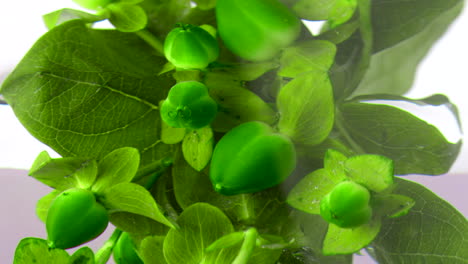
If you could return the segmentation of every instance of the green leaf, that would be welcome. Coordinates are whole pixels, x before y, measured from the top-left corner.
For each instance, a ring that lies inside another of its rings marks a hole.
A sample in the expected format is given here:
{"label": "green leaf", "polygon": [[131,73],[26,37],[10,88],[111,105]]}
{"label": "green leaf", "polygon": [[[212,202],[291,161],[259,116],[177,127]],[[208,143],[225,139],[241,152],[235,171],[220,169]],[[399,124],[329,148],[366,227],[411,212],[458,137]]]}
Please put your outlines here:
{"label": "green leaf", "polygon": [[148,18],[145,11],[141,6],[132,4],[122,3],[116,3],[112,3],[106,6],[110,13],[109,21],[115,26],[117,30],[124,32],[135,32],[143,29],[147,26]]}
{"label": "green leaf", "polygon": [[72,20],[79,19],[87,23],[92,23],[103,20],[108,18],[107,14],[103,13],[99,15],[96,15],[81,11],[67,8],[65,8],[47,14],[43,16],[43,19],[45,24],[49,30],[65,22]]}
{"label": "green leaf", "polygon": [[368,245],[372,242],[379,232],[381,228],[381,223],[380,219],[372,219],[369,223],[355,228],[341,228],[333,224],[329,224],[329,227],[327,233],[323,242],[323,254],[326,255],[347,254],[351,254],[356,252]]}
{"label": "green leaf", "polygon": [[422,120],[407,112],[392,106],[361,103],[346,103],[340,109],[340,115],[337,120],[337,124],[342,128],[340,132],[344,133],[347,137],[349,142],[354,144],[354,148],[364,153],[369,153],[386,156],[394,161],[395,170],[395,174],[399,175],[404,174],[414,174],[439,175],[447,172],[455,160],[460,150],[461,142],[454,144],[448,142],[438,129]]}
{"label": "green leaf", "polygon": [[370,62],[371,66],[365,77],[352,96],[377,93],[384,93],[402,95],[411,89],[418,65],[426,55],[434,44],[443,34],[451,23],[461,12],[464,2],[460,0],[413,0],[409,2],[401,3],[379,0],[374,2],[372,10],[374,42],[374,53]]}
{"label": "green leaf", "polygon": [[212,128],[208,126],[197,130],[194,130],[186,134],[183,141],[182,145],[182,149],[183,155],[185,159],[195,170],[200,171],[208,164],[211,158],[213,150],[214,142],[213,133]]}
{"label": "green leaf", "polygon": [[108,188],[104,191],[103,196],[100,200],[102,203],[111,214],[117,212],[125,212],[144,216],[166,225],[172,228],[175,228],[174,224],[168,220],[160,210],[150,193],[142,186],[132,183],[121,183]]}
{"label": "green leaf", "polygon": [[411,198],[407,196],[403,195],[393,194],[385,194],[383,195],[376,195],[373,197],[372,206],[374,214],[392,218],[400,217],[406,215],[409,211],[415,204],[415,201]]}
{"label": "green leaf", "polygon": [[244,88],[239,81],[234,79],[231,75],[223,73],[207,73],[204,81],[209,90],[210,95],[218,104],[218,113],[215,119],[212,123],[213,130],[219,132],[225,132],[242,123],[252,121],[260,121],[269,124],[273,124],[276,120],[276,113],[270,106],[254,93],[249,90]]}
{"label": "green leaf", "polygon": [[[174,25],[181,22],[185,23],[187,22],[181,21],[182,18],[186,18],[187,14],[191,9],[191,0],[158,0],[156,1],[144,1],[139,5],[145,10],[148,17],[148,22],[147,29],[151,32],[156,33],[156,37],[160,39],[164,39],[168,32],[173,29]],[[197,23],[191,18],[188,23],[199,25],[204,23]]]}
{"label": "green leaf", "polygon": [[357,1],[355,0],[299,0],[294,5],[293,9],[298,15],[300,17],[307,20],[328,20],[334,25],[339,25],[345,22],[351,18],[357,6]]}
{"label": "green leaf", "polygon": [[322,40],[311,40],[294,45],[286,48],[283,52],[280,59],[281,67],[278,72],[279,76],[294,78],[303,73],[311,71],[315,71],[328,72],[334,61],[334,57],[336,52],[336,48],[334,44],[330,42]]}
{"label": "green leaf", "polygon": [[54,190],[40,199],[39,199],[36,205],[36,214],[41,221],[45,223],[46,221],[48,211],[53,201],[53,200],[62,192],[58,190]]}
{"label": "green leaf", "polygon": [[241,231],[237,232],[234,232],[226,235],[218,239],[208,246],[205,250],[208,252],[216,250],[218,250],[231,247],[240,244],[244,239],[245,234]]}
{"label": "green leaf", "polygon": [[366,154],[362,155],[353,156],[347,159],[345,163],[346,174],[350,178],[355,182],[363,185],[370,190],[377,192],[381,192],[388,188],[393,184],[394,178],[394,168],[392,160],[383,156],[377,155]]}
{"label": "green leaf", "polygon": [[83,247],[79,249],[70,257],[69,264],[94,264],[95,262],[94,252],[88,247]]}
{"label": "green leaf", "polygon": [[49,248],[46,240],[38,238],[29,237],[21,240],[18,245],[16,249],[13,264],[29,264],[33,263],[42,264],[59,264],[68,263],[69,258],[69,254],[64,250],[56,248],[52,249]]}
{"label": "green leaf", "polygon": [[298,76],[281,89],[277,99],[278,109],[281,115],[278,126],[280,131],[291,138],[295,143],[307,145],[316,145],[325,140],[333,127],[334,117],[334,102],[331,84],[327,74],[328,73],[313,71]]}
{"label": "green leaf", "polygon": [[277,264],[352,264],[352,255],[324,256],[311,251],[306,248],[302,248],[298,249],[290,249],[284,250]]}
{"label": "green leaf", "polygon": [[256,62],[244,63],[225,65],[218,67],[213,68],[212,71],[214,73],[224,73],[228,75],[235,80],[250,81],[256,80],[258,78],[269,71],[275,69],[280,65],[275,61],[267,61],[265,62]]}
{"label": "green leaf", "polygon": [[348,158],[345,155],[338,151],[333,149],[328,149],[325,154],[324,157],[324,169],[328,171],[329,176],[334,182],[336,184],[344,180],[346,180],[346,176],[345,165]]}
{"label": "green leaf", "polygon": [[329,41],[335,44],[337,44],[341,43],[345,41],[353,35],[359,27],[359,22],[358,20],[354,20],[347,23],[326,31],[317,36],[316,39],[325,40]]}
{"label": "green leaf", "polygon": [[100,160],[98,164],[98,175],[96,181],[92,186],[92,190],[97,193],[104,192],[109,188],[120,183],[126,183],[131,182],[135,175],[138,169],[140,161],[140,156],[138,150],[134,148],[126,147],[124,148],[120,148],[113,151]]}
{"label": "green leaf", "polygon": [[113,212],[109,214],[110,222],[119,229],[126,232],[145,236],[152,235],[165,235],[170,227],[154,220],[145,216],[138,214],[126,212]]}
{"label": "green leaf", "polygon": [[297,183],[294,187],[289,193],[287,199],[288,204],[295,208],[308,213],[313,214],[320,214],[320,202],[324,196],[330,192],[337,183],[335,178],[330,175],[329,170],[320,169],[306,175],[299,183]]}
{"label": "green leaf", "polygon": [[412,198],[415,202],[414,206],[407,215],[397,218],[390,218],[383,221],[382,231],[377,237],[371,245],[370,252],[379,263],[451,263],[455,264],[467,263],[468,255],[468,223],[465,216],[458,211],[451,205],[420,184],[398,178],[396,182],[398,187],[394,190],[394,194],[404,195]]}
{"label": "green leaf", "polygon": [[205,251],[205,247],[209,245],[221,237],[234,231],[231,222],[224,213],[217,208],[211,205],[203,203],[197,203],[185,209],[178,219],[177,223],[181,227],[177,229],[170,229],[164,241],[163,250],[166,261],[170,264],[178,264],[182,263],[189,264],[196,264],[203,263],[207,264],[224,263],[231,263],[237,254],[237,250],[233,249],[225,249],[208,252]]}
{"label": "green leaf", "polygon": [[165,237],[163,236],[148,236],[141,241],[140,246],[138,251],[141,258],[145,264],[167,264],[163,254],[163,244]]}
{"label": "green leaf", "polygon": [[89,159],[69,157],[65,158],[51,158],[47,152],[43,151],[38,156],[30,169],[28,174],[43,183],[51,187],[59,190],[63,190],[79,186],[77,179],[74,174],[84,168],[88,165]]}
{"label": "green leaf", "polygon": [[161,139],[164,144],[175,144],[181,142],[184,138],[186,133],[186,129],[184,128],[176,128],[172,127],[165,123],[166,122],[161,121]]}
{"label": "green leaf", "polygon": [[195,0],[193,1],[197,4],[197,8],[199,8],[203,10],[206,10],[214,8],[216,5],[216,0]]}
{"label": "green leaf", "polygon": [[74,178],[76,179],[77,185],[79,188],[86,189],[90,188],[92,186],[96,179],[98,174],[98,164],[96,160],[91,160],[86,163],[78,170],[73,174]]}
{"label": "green leaf", "polygon": [[175,146],[163,144],[160,140],[160,118],[158,103],[165,98],[174,81],[169,74],[157,75],[166,61],[163,57],[156,56],[152,48],[134,34],[127,34],[112,30],[92,30],[81,21],[75,20],[60,25],[51,30],[38,40],[12,73],[4,82],[0,92],[12,107],[17,117],[32,135],[53,149],[64,157],[89,157],[98,160],[113,150],[123,147],[135,147],[140,151],[142,167],[164,157],[171,156]]}

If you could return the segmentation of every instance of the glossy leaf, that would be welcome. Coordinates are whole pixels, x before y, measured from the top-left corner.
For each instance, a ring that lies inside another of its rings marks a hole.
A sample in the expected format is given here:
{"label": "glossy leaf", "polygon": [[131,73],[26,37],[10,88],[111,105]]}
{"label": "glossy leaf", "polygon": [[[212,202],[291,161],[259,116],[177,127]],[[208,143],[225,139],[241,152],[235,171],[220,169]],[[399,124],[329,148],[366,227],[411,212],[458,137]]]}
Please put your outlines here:
{"label": "glossy leaf", "polygon": [[381,232],[377,237],[368,250],[371,255],[380,263],[384,264],[397,262],[428,263],[445,262],[457,264],[465,263],[468,258],[468,251],[464,250],[468,247],[468,223],[465,217],[451,205],[420,184],[406,180],[398,178],[396,182],[397,186],[393,193],[410,197],[415,200],[415,204],[408,214],[402,217],[384,220],[382,228],[386,232]]}
{"label": "glossy leaf", "polygon": [[418,174],[437,175],[447,172],[455,160],[460,149],[461,143],[459,142],[455,144],[448,142],[438,129],[422,120],[407,112],[392,106],[361,103],[349,103],[342,106],[340,111],[342,117],[338,119],[345,130],[344,133],[360,148],[367,153],[382,155],[394,160],[395,172],[396,175],[414,173]]}
{"label": "glossy leaf", "polygon": [[103,205],[108,209],[109,213],[124,212],[135,214],[147,217],[170,227],[175,228],[174,224],[169,221],[160,210],[150,193],[142,186],[132,183],[120,183],[105,190],[102,200]]}
{"label": "glossy leaf", "polygon": [[50,31],[37,41],[30,51],[6,80],[1,88],[1,93],[13,108],[18,118],[33,136],[51,147],[62,156],[87,157],[99,159],[113,150],[122,147],[133,147],[138,148],[142,156],[141,164],[145,165],[173,153],[173,146],[163,144],[160,140],[160,122],[158,103],[165,98],[167,92],[174,82],[169,75],[155,75],[165,63],[164,59],[155,55],[152,48],[135,35],[121,33],[114,30],[94,30],[87,27],[82,21],[74,20],[60,25]]}
{"label": "glossy leaf", "polygon": [[143,29],[146,27],[148,18],[144,9],[138,5],[115,2],[117,3],[112,3],[106,6],[110,13],[109,21],[115,26],[117,30],[124,32],[135,32]]}
{"label": "glossy leaf", "polygon": [[278,109],[281,115],[278,125],[280,132],[290,137],[296,143],[312,146],[320,143],[327,138],[333,126],[334,118],[334,104],[332,88],[327,73],[323,72],[312,71],[302,74],[290,82],[281,89],[277,99]]}
{"label": "glossy leaf", "polygon": [[285,49],[282,54],[280,59],[281,67],[278,72],[278,75],[286,77],[294,78],[303,73],[311,71],[315,71],[328,72],[329,69],[334,62],[334,57],[336,52],[336,48],[334,44],[330,42],[322,40],[313,40],[296,44]]}
{"label": "glossy leaf", "polygon": [[211,127],[207,126],[207,127],[192,131],[186,134],[182,143],[182,151],[185,159],[195,170],[200,171],[207,166],[210,160],[212,155],[214,143],[213,132]]}
{"label": "glossy leaf", "polygon": [[135,175],[138,169],[140,162],[140,157],[139,153],[137,149],[133,148],[125,147],[127,148],[120,148],[113,151],[100,160],[98,164],[98,176],[96,182],[92,185],[92,190],[97,193],[102,192],[111,187],[120,183],[126,183],[131,182]]}
{"label": "glossy leaf", "polygon": [[65,250],[54,248],[56,249],[50,249],[48,245],[46,240],[38,238],[28,237],[21,240],[18,245],[16,249],[14,258],[13,263],[16,264],[47,263],[54,264],[59,264],[68,263],[69,259],[69,254]]}
{"label": "glossy leaf", "polygon": [[365,155],[359,155],[348,158],[345,163],[345,168],[347,176],[353,180],[354,182],[358,183],[375,192],[382,192],[393,184],[394,178],[394,168],[392,160],[383,156],[377,155],[363,154]]}
{"label": "glossy leaf", "polygon": [[179,217],[177,222],[180,228],[176,229],[171,229],[168,233],[164,241],[163,250],[166,261],[170,264],[186,263],[187,264],[198,264],[201,262],[208,264],[223,263],[231,263],[236,255],[236,250],[230,249],[226,249],[208,252],[205,251],[205,247],[215,241],[219,238],[234,231],[231,222],[224,213],[215,207],[204,203],[198,203],[186,208]]}

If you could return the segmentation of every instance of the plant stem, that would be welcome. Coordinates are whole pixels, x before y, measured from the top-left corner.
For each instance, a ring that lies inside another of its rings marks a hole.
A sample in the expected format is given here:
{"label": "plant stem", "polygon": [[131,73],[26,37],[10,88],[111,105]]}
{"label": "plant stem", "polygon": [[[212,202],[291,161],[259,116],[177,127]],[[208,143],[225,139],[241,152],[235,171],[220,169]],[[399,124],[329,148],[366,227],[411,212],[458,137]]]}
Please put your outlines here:
{"label": "plant stem", "polygon": [[254,228],[249,228],[245,233],[244,241],[243,242],[240,250],[237,256],[233,262],[231,263],[234,264],[247,264],[256,246],[256,242],[258,233],[256,229]]}
{"label": "plant stem", "polygon": [[145,41],[151,46],[159,53],[162,55],[164,54],[163,45],[163,44],[160,40],[147,30],[142,30],[135,32],[137,35]]}
{"label": "plant stem", "polygon": [[121,230],[117,229],[115,229],[111,236],[96,253],[95,256],[95,264],[106,264],[108,261],[113,251],[113,249],[122,232]]}
{"label": "plant stem", "polygon": [[165,172],[164,171],[167,167],[171,166],[173,162],[172,158],[167,157],[159,160],[150,164],[147,166],[139,170],[133,179],[134,182],[137,181],[150,174],[161,172]]}
{"label": "plant stem", "polygon": [[344,137],[355,153],[360,154],[365,154],[366,152],[357,144],[344,127],[342,121],[343,123],[343,118],[339,110],[336,110],[336,113],[335,124],[339,131]]}

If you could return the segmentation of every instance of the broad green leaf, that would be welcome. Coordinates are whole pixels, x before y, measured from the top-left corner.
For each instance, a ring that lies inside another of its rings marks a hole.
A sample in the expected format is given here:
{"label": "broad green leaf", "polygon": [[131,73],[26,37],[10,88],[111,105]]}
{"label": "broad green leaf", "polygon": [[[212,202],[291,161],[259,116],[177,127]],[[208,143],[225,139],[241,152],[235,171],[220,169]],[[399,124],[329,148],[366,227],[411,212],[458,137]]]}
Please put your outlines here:
{"label": "broad green leaf", "polygon": [[218,239],[208,246],[205,250],[208,252],[216,250],[218,250],[231,247],[237,245],[243,241],[245,236],[244,232],[240,231],[236,232],[234,232],[226,235]]}
{"label": "broad green leaf", "polygon": [[345,167],[346,162],[348,158],[345,155],[338,151],[333,149],[328,149],[325,154],[324,157],[324,169],[328,172],[330,179],[332,179],[335,183],[336,184],[344,180],[346,180]]}
{"label": "broad green leaf", "polygon": [[138,150],[134,148],[126,147],[124,148],[120,148],[113,151],[100,160],[98,164],[98,175],[96,181],[92,186],[92,190],[97,193],[104,192],[109,188],[120,183],[126,183],[131,182],[135,175],[138,169],[140,162],[140,156]]}
{"label": "broad green leaf", "polygon": [[98,15],[91,14],[83,11],[65,8],[47,14],[43,16],[43,19],[45,24],[49,30],[65,22],[76,19],[79,19],[87,23],[91,23],[103,20],[108,18],[105,13]]}
{"label": "broad green leaf", "polygon": [[224,73],[208,73],[205,79],[205,83],[209,89],[209,94],[218,104],[218,113],[212,124],[213,130],[219,132],[225,132],[242,123],[252,121],[261,121],[272,125],[276,120],[276,114],[274,110],[258,96],[254,93],[242,86],[240,81],[233,79],[231,75]]}
{"label": "broad green leaf", "polygon": [[67,158],[51,158],[47,152],[43,151],[38,156],[30,169],[28,174],[43,183],[51,187],[59,190],[63,190],[79,186],[77,179],[74,174],[87,166],[89,162],[89,159],[83,158],[65,157]]}
{"label": "broad green leaf", "polygon": [[16,249],[13,264],[29,264],[33,263],[40,264],[61,264],[68,263],[69,258],[69,254],[64,250],[56,248],[52,249],[49,248],[46,240],[38,238],[29,237],[21,240],[18,245]]}
{"label": "broad green leaf", "polygon": [[168,232],[169,227],[148,217],[137,214],[125,212],[112,212],[109,216],[110,222],[119,229],[126,232],[145,236],[152,235],[164,235]]}
{"label": "broad green leaf", "polygon": [[351,18],[357,6],[357,0],[298,0],[294,5],[293,9],[298,15],[300,17],[307,20],[329,20],[334,25],[339,25],[345,22]]}
{"label": "broad green leaf", "polygon": [[117,212],[125,212],[140,215],[149,218],[173,228],[175,227],[174,224],[169,221],[160,210],[150,193],[142,186],[132,183],[121,183],[108,188],[104,191],[102,199],[100,200],[102,203],[111,214]]}
{"label": "broad green leaf", "polygon": [[114,25],[117,30],[124,32],[135,32],[143,29],[147,26],[148,18],[144,9],[138,5],[116,2],[118,3],[112,3],[106,6],[110,13],[109,21]]}
{"label": "broad green leaf", "polygon": [[370,190],[377,192],[381,192],[388,188],[393,184],[394,178],[394,170],[393,161],[390,159],[379,155],[365,154],[361,155],[353,156],[347,159],[345,163],[345,168],[347,176],[353,180],[353,181],[363,185]]}
{"label": "broad green leaf", "polygon": [[303,73],[311,71],[318,71],[327,72],[333,63],[336,50],[336,48],[334,44],[330,42],[322,40],[312,40],[300,43],[293,46],[287,47],[283,52],[280,59],[281,67],[278,72],[279,76],[294,78]]}
{"label": "broad green leaf", "polygon": [[277,99],[278,109],[281,115],[278,125],[280,132],[290,137],[295,143],[313,146],[318,144],[325,140],[333,127],[334,117],[334,102],[332,89],[330,81],[326,72],[311,71],[300,75],[281,89]]}
{"label": "broad green leaf", "polygon": [[330,192],[337,183],[330,174],[328,170],[323,169],[319,169],[307,175],[289,192],[287,200],[288,204],[295,208],[308,213],[313,214],[320,214],[320,202],[323,197]]}
{"label": "broad green leaf", "polygon": [[175,147],[160,142],[160,116],[157,103],[165,98],[174,81],[169,74],[156,75],[165,63],[165,58],[156,56],[152,48],[134,34],[127,34],[112,30],[92,30],[81,21],[73,20],[55,27],[38,40],[1,87],[1,92],[13,109],[18,118],[31,134],[64,157],[89,157],[98,160],[113,150],[123,147],[136,147],[140,152],[142,166],[171,155]]}
{"label": "broad green leaf", "polygon": [[361,103],[346,103],[340,109],[340,115],[337,120],[338,124],[343,128],[342,132],[346,135],[355,148],[359,148],[363,152],[386,156],[394,161],[395,171],[396,175],[417,173],[418,174],[437,175],[447,172],[455,160],[460,150],[461,142],[454,144],[448,142],[438,129],[422,120],[407,112],[392,106]]}
{"label": "broad green leaf", "polygon": [[372,8],[374,43],[373,55],[370,62],[371,66],[365,77],[352,96],[377,93],[384,93],[401,95],[410,90],[412,86],[417,68],[420,62],[426,55],[434,44],[443,34],[455,18],[460,14],[463,4],[463,0],[415,0],[400,2],[380,0],[373,2]]}
{"label": "broad green leaf", "polygon": [[211,127],[207,126],[200,129],[194,130],[186,134],[182,143],[182,149],[183,155],[185,159],[195,170],[200,171],[207,166],[211,158],[213,150],[214,144],[213,132]]}
{"label": "broad green leaf", "polygon": [[403,216],[407,214],[411,208],[415,205],[415,201],[411,198],[407,196],[403,195],[395,194],[387,194],[383,195],[374,195],[372,202],[373,213],[381,216],[386,217],[394,218]]}
{"label": "broad green leaf", "polygon": [[144,262],[146,264],[167,264],[163,254],[163,244],[165,237],[163,236],[148,236],[141,241],[140,246],[138,251],[141,258]]}
{"label": "broad green leaf", "polygon": [[197,8],[199,8],[203,10],[211,9],[215,7],[216,3],[216,0],[195,0],[193,1],[197,4]]}
{"label": "broad green leaf", "polygon": [[50,207],[50,206],[54,200],[61,192],[62,191],[54,190],[53,191],[43,197],[37,201],[36,208],[36,214],[41,221],[45,223],[47,218],[47,214]]}
{"label": "broad green leaf", "polygon": [[71,264],[94,264],[95,262],[94,252],[88,247],[82,247],[73,253],[73,254],[70,258],[68,263]]}
{"label": "broad green leaf", "polygon": [[390,218],[383,221],[382,231],[377,237],[371,245],[370,252],[377,261],[384,264],[395,263],[449,263],[458,264],[467,263],[468,255],[468,222],[465,216],[458,211],[451,205],[421,185],[413,182],[398,178],[396,182],[398,187],[394,190],[395,194],[411,197],[416,202],[407,215],[397,218]]}
{"label": "broad green leaf", "polygon": [[177,222],[180,228],[176,229],[170,229],[164,241],[163,250],[166,261],[170,264],[196,264],[203,263],[208,264],[227,263],[231,263],[237,253],[237,249],[225,249],[208,252],[204,251],[206,247],[221,237],[234,231],[230,220],[221,210],[211,205],[204,203],[197,203],[185,209],[179,217]]}
{"label": "broad green leaf", "polygon": [[341,228],[333,224],[329,224],[328,230],[323,243],[323,254],[326,255],[347,254],[351,254],[356,252],[368,245],[372,242],[379,232],[381,228],[381,219],[372,219],[369,223],[355,228]]}

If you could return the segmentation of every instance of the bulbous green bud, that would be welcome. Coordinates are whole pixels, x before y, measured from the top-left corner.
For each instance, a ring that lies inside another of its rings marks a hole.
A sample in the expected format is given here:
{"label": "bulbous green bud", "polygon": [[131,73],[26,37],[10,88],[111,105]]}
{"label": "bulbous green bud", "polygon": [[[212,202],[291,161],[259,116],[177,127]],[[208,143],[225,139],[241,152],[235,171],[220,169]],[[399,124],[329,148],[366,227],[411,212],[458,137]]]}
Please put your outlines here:
{"label": "bulbous green bud", "polygon": [[137,254],[136,251],[135,245],[129,235],[125,232],[123,232],[119,238],[119,239],[114,247],[113,252],[113,256],[116,263],[117,264],[143,264],[143,262]]}
{"label": "bulbous green bud", "polygon": [[209,125],[215,117],[217,113],[217,103],[209,96],[207,87],[202,83],[194,81],[190,81],[188,82],[182,82],[175,85],[170,89],[168,96],[161,106],[161,117],[167,124],[173,127],[180,128],[198,129]]}
{"label": "bulbous green bud", "polygon": [[66,249],[78,246],[95,238],[101,234],[106,228],[108,224],[108,214],[105,208],[97,202],[93,193],[88,190],[75,188],[64,191],[55,198],[50,207],[47,215],[46,224],[46,228],[48,236],[48,240],[51,247]]}
{"label": "bulbous green bud", "polygon": [[253,61],[259,61],[271,59],[282,49],[293,43],[300,34],[301,26],[301,21],[296,15],[283,4],[277,0],[217,0],[216,7],[216,16],[218,28],[218,33],[227,48],[235,54],[245,59]]}
{"label": "bulbous green bud", "polygon": [[175,28],[168,34],[164,43],[164,54],[168,61],[172,63],[175,67],[183,69],[202,69],[207,68],[208,64],[216,60],[219,55],[219,49],[217,41],[212,35],[202,28],[195,26],[185,24]]}
{"label": "bulbous green bud", "polygon": [[256,192],[272,187],[282,182],[291,174],[295,167],[296,163],[296,154],[294,146],[291,140],[287,137],[274,131],[269,125],[259,122],[247,122],[236,127],[223,136],[220,141],[216,144],[212,157],[210,171],[210,178],[214,188],[218,192],[225,195],[231,195]]}
{"label": "bulbous green bud", "polygon": [[370,192],[363,186],[357,183],[350,181],[346,181],[340,183],[334,187],[332,191],[323,198],[320,203],[320,214],[325,220],[338,226],[344,228],[350,228],[357,227],[366,223],[371,219],[372,213],[372,209],[369,203],[370,199]]}

